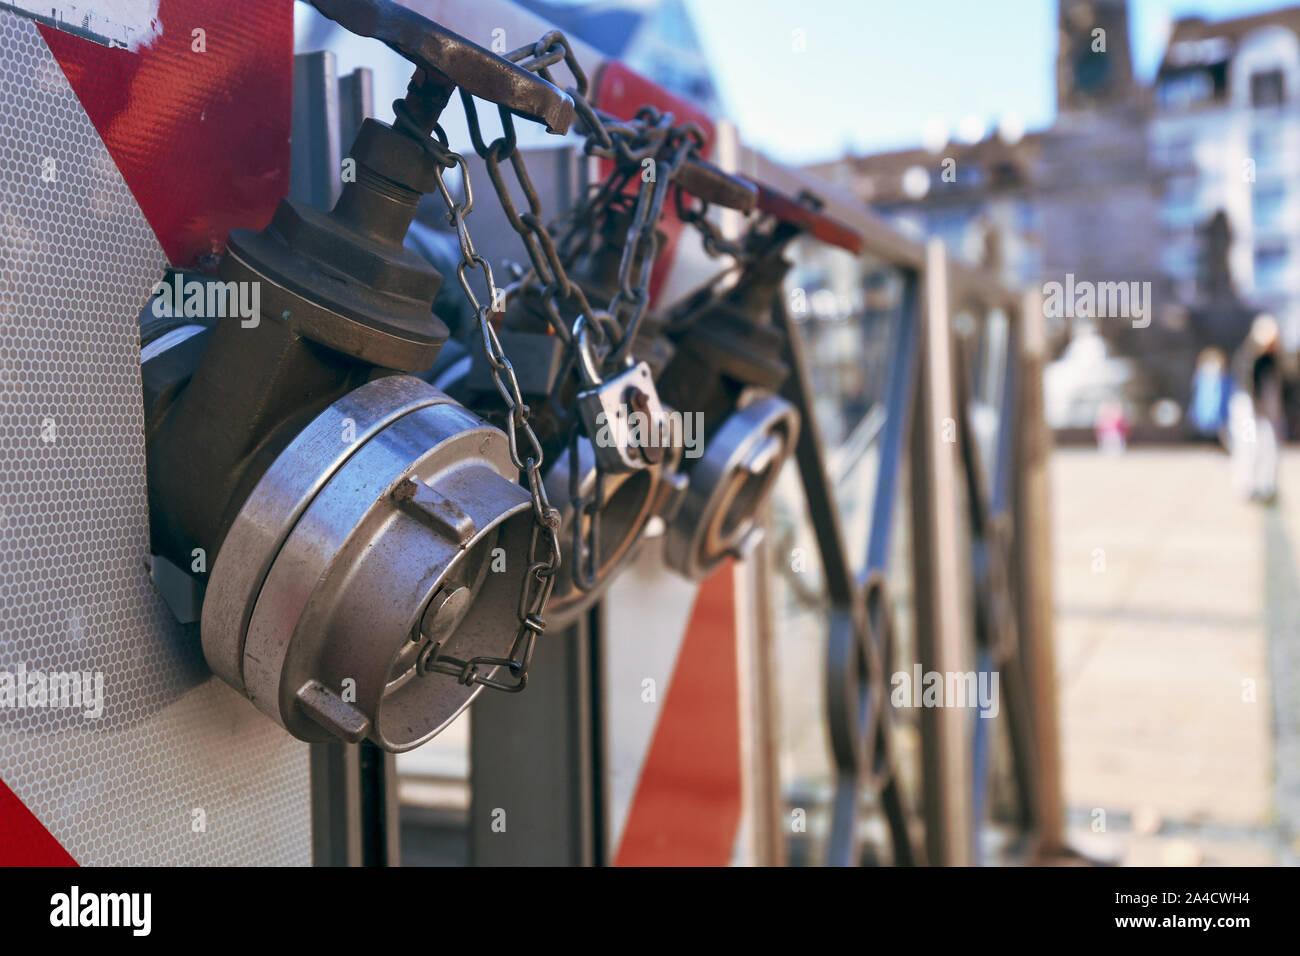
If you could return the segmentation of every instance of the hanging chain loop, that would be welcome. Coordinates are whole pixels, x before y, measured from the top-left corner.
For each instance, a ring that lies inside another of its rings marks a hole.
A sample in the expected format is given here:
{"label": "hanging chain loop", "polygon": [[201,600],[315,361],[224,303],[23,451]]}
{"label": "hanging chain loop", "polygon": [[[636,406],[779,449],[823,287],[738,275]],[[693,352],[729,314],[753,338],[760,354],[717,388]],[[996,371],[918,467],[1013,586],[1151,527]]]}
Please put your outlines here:
{"label": "hanging chain loop", "polygon": [[[675,207],[682,220],[700,230],[711,256],[728,247],[706,217],[707,205],[687,210],[674,179],[685,161],[702,153],[706,138],[696,123],[676,124],[673,115],[645,105],[629,120],[619,120],[595,108],[588,100],[589,82],[567,38],[553,30],[534,43],[505,54],[505,58],[558,87],[552,70],[562,64],[573,79],[566,91],[573,100],[586,155],[610,162],[613,170],[550,228],[545,224],[541,202],[518,146],[513,114],[507,107],[497,106],[502,135],[490,141],[484,137],[474,96],[460,89],[473,149],[481,159],[509,224],[519,236],[532,267],[506,288],[498,288],[488,261],[476,251],[466,221],[473,208],[473,192],[465,157],[451,149],[445,132],[437,124],[427,136],[401,99],[394,103],[397,125],[420,142],[438,167],[435,182],[460,246],[457,279],[473,311],[493,382],[504,403],[511,460],[525,478],[533,503],[534,529],[519,605],[519,631],[508,658],[477,657],[464,662],[444,655],[435,643],[420,656],[419,671],[451,674],[464,684],[479,684],[512,692],[524,689],[535,640],[545,630],[543,611],[560,565],[559,514],[550,504],[542,480],[543,453],[513,368],[499,340],[492,316],[500,318],[511,295],[528,294],[568,352],[568,368],[576,367],[578,343],[596,377],[627,363],[650,302],[649,288],[659,245],[657,230],[669,192],[676,189]],[[578,486],[579,436],[576,427],[570,447],[573,581],[583,591],[595,586],[599,564],[600,510],[603,504],[606,477],[598,467],[588,495]],[[576,260],[595,243],[601,225],[613,211],[630,215],[614,293],[606,308],[594,307],[581,285],[568,276]],[[442,173],[458,168],[464,197],[458,203],[447,186]],[[526,210],[515,202],[503,167],[508,163]],[[475,293],[474,273],[481,271],[488,298],[483,303]],[[514,680],[508,683],[486,675],[497,667],[507,667]]]}
{"label": "hanging chain loop", "polygon": [[[460,285],[473,310],[494,384],[506,407],[505,427],[512,464],[525,476],[532,503],[533,520],[528,565],[524,572],[517,611],[519,627],[508,658],[478,656],[464,661],[443,654],[441,642],[428,646],[417,661],[418,674],[441,673],[453,676],[462,684],[483,686],[512,693],[524,690],[536,639],[545,631],[544,611],[561,561],[558,512],[550,505],[541,476],[543,457],[542,447],[529,421],[529,407],[523,398],[513,366],[503,350],[490,316],[500,296],[489,263],[475,248],[466,221],[473,208],[472,187],[464,157],[449,148],[445,133],[437,126],[431,136],[422,135],[402,100],[393,103],[398,125],[414,135],[434,161],[436,190],[448,208],[448,223],[455,228],[462,256],[455,272]],[[460,168],[464,198],[457,203],[447,186],[442,173],[451,168]],[[471,281],[471,273],[481,269],[488,300],[480,303]],[[513,680],[507,681],[490,676],[498,667],[505,667]]]}

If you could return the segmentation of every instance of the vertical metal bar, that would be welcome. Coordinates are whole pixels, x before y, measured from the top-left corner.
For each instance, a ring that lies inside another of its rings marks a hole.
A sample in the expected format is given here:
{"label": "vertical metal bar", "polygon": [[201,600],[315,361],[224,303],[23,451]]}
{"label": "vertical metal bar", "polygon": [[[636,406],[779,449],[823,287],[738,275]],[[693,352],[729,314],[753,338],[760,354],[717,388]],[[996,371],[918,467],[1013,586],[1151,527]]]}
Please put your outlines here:
{"label": "vertical metal bar", "polygon": [[882,789],[880,797],[882,810],[890,830],[892,846],[894,850],[893,865],[902,867],[913,866],[916,862],[916,855],[912,836],[908,824],[910,815],[904,804],[899,777],[895,776],[889,780]]}
{"label": "vertical metal bar", "polygon": [[359,766],[358,770],[361,812],[361,864],[367,866],[396,866],[400,864],[400,830],[395,756],[364,740],[358,747]]}
{"label": "vertical metal bar", "polygon": [[[475,865],[600,865],[607,862],[607,800],[604,792],[605,714],[602,608],[598,604],[588,616],[567,630],[544,634],[536,644],[527,691],[518,695],[482,694],[475,700],[470,728],[470,861]],[[589,158],[579,150],[566,148],[526,152],[533,181],[541,188],[548,184],[555,210],[566,209],[587,183]],[[477,234],[480,252],[492,262],[504,256],[517,257],[518,242],[498,204],[490,203],[474,214],[488,217]],[[472,182],[487,181],[480,159],[470,156],[469,176]]]}
{"label": "vertical metal bar", "polygon": [[1044,419],[1042,375],[1047,358],[1045,322],[1038,292],[1026,295],[1016,326],[1019,330],[1012,356],[1020,370],[1018,392],[1013,517],[1015,530],[1012,566],[1020,631],[1019,647],[1032,721],[1039,856],[1062,853],[1066,850],[1058,716],[1057,681],[1053,624],[1051,519],[1047,469],[1051,438]]}
{"label": "vertical metal bar", "polygon": [[[1035,758],[1030,741],[1032,719],[1027,706],[1027,690],[1018,650],[1018,621],[1008,556],[1003,550],[1012,531],[1006,516],[995,511],[989,503],[996,497],[1007,506],[1015,466],[1013,456],[1017,398],[1017,368],[1009,367],[1004,374],[992,482],[995,491],[991,493],[968,410],[971,394],[966,356],[960,356],[957,364],[956,423],[963,471],[971,547],[969,553],[974,576],[977,671],[999,670],[1001,698],[1012,756],[1012,770],[1017,793],[1020,827],[1026,831],[1036,826]],[[976,839],[983,824],[989,727],[979,718],[974,725],[975,770],[972,790]],[[1007,335],[1003,346],[1014,349],[1015,333]]]}
{"label": "vertical metal bar", "polygon": [[[757,548],[750,560],[733,569],[737,580],[737,598],[745,600],[736,620],[737,662],[742,719],[743,798],[750,808],[738,848],[743,859],[747,847],[750,861],[759,866],[777,866],[785,863],[786,847],[783,803],[779,764],[779,711],[773,657],[772,609],[767,581],[774,571],[772,550],[766,546]],[[715,124],[712,161],[726,172],[740,173],[741,144],[736,126],[722,118]],[[720,210],[718,224],[727,238],[739,239],[745,230],[746,218],[736,210]],[[761,525],[770,529],[771,507],[768,503],[759,519]]]}
{"label": "vertical metal bar", "polygon": [[[857,645],[860,617],[857,612],[860,590],[848,560],[839,512],[825,460],[824,444],[816,418],[811,376],[802,338],[781,297],[773,305],[773,321],[786,335],[785,355],[790,373],[783,387],[783,395],[799,410],[801,421],[795,456],[821,559],[829,602],[827,654],[829,687],[843,687],[843,671],[836,677],[835,666],[854,674],[857,670]],[[864,768],[839,767],[831,811],[831,828],[827,853],[828,866],[857,866],[859,856],[858,821]]]}
{"label": "vertical metal bar", "polygon": [[[923,670],[963,671],[963,627],[958,502],[960,493],[953,445],[943,440],[943,420],[954,420],[953,381],[945,249],[941,240],[930,240],[926,252],[922,339],[922,363],[912,433],[912,488],[913,550],[917,651]],[[927,861],[935,865],[968,865],[973,859],[973,834],[970,801],[972,791],[969,743],[963,708],[923,708],[920,715],[922,730],[922,769]]]}
{"label": "vertical metal bar", "polygon": [[1012,509],[1015,483],[1019,465],[1016,453],[1017,435],[1022,427],[1019,350],[1020,332],[1018,325],[1009,325],[1006,337],[1006,354],[995,472],[990,493],[990,511],[999,531],[1005,530],[1011,537],[1010,548],[1005,554],[1005,578],[1002,583],[1007,590],[1007,612],[1011,619],[1006,626],[1015,630],[1012,659],[1000,664],[1007,671],[1004,692],[1007,708],[1006,714],[1015,761],[1015,779],[1020,799],[1021,825],[1036,830],[1041,826],[1041,810],[1036,782],[1040,776],[1033,739],[1035,720],[1029,695],[1031,682],[1025,669],[1021,645],[1030,639],[1022,625],[1018,602],[1019,584],[1014,569],[1014,551],[1017,545]]}
{"label": "vertical metal bar", "polygon": [[[859,580],[863,585],[874,572],[887,572],[893,541],[893,525],[904,458],[909,449],[915,412],[921,335],[920,278],[916,270],[906,268],[903,272],[903,284],[890,352],[889,377],[886,394],[886,420],[880,437],[878,474],[874,490],[873,509],[865,564]],[[896,774],[885,783],[880,794],[881,808],[890,830],[895,866],[909,866],[915,863],[915,851],[899,780]],[[891,754],[890,767],[894,766],[892,744],[885,737],[890,731],[888,721],[883,721],[877,746]],[[877,661],[889,660],[885,647],[877,647]],[[874,630],[871,639],[879,640]]]}
{"label": "vertical metal bar", "polygon": [[291,196],[320,209],[331,209],[341,190],[340,163],[338,89],[334,54],[328,50],[294,56],[294,106],[291,139]]}
{"label": "vertical metal bar", "polygon": [[605,639],[608,632],[606,624],[606,606],[603,599],[593,607],[586,618],[587,632],[586,645],[588,653],[588,729],[586,737],[589,749],[586,761],[589,811],[585,826],[590,835],[590,866],[608,866],[611,860],[608,791],[608,701],[605,680],[606,668]]}
{"label": "vertical metal bar", "polygon": [[886,569],[889,561],[900,474],[911,428],[916,381],[920,317],[918,311],[919,279],[914,269],[903,271],[903,285],[890,353],[890,376],[886,393],[886,418],[879,440],[879,462],[865,566],[859,580],[864,582],[874,571]]}
{"label": "vertical metal bar", "polygon": [[470,753],[471,779],[470,852],[474,866],[548,865],[553,866],[587,866],[596,864],[598,849],[596,795],[594,788],[594,721],[592,660],[589,623],[584,620],[563,632],[545,635],[538,643],[532,662],[527,692],[516,695],[483,693],[474,701]]}
{"label": "vertical metal bar", "polygon": [[[755,803],[753,812],[757,837],[755,851],[756,864],[764,866],[784,866],[787,862],[786,821],[779,766],[780,695],[774,679],[775,673],[773,624],[775,615],[771,600],[771,589],[764,584],[775,574],[774,557],[769,547],[761,547],[755,550],[750,587],[755,599],[754,679],[753,708],[746,714],[754,723]],[[771,503],[764,508],[763,527],[770,527]]]}
{"label": "vertical metal bar", "polygon": [[825,465],[824,442],[815,415],[815,403],[806,354],[800,333],[788,313],[783,299],[778,299],[773,308],[774,323],[786,333],[786,359],[791,372],[783,387],[783,396],[798,408],[802,417],[795,454],[823,566],[823,572],[830,603],[844,609],[852,609],[856,598],[856,581],[848,558],[833,486]]}
{"label": "vertical metal bar", "polygon": [[342,152],[349,150],[364,120],[375,115],[374,106],[373,73],[369,68],[359,68],[338,79],[339,127],[339,141]]}
{"label": "vertical metal bar", "polygon": [[[881,435],[878,475],[874,491],[873,511],[866,561],[861,579],[864,583],[875,571],[887,572],[893,540],[893,524],[904,457],[909,447],[915,413],[922,320],[919,309],[919,276],[914,269],[903,271],[903,283],[890,363],[890,376],[886,398],[886,421]],[[882,811],[890,829],[895,866],[912,866],[915,861],[915,851],[899,780],[896,774],[883,787],[880,795]],[[888,721],[882,724],[880,745],[893,755],[892,745],[884,737],[889,731]],[[885,647],[879,647],[876,658],[882,662],[889,659]]]}
{"label": "vertical metal bar", "polygon": [[317,866],[358,866],[363,862],[362,839],[362,808],[359,747],[339,742],[311,744],[310,758],[313,864]]}
{"label": "vertical metal bar", "polygon": [[1016,454],[1017,436],[1023,429],[1023,422],[1019,414],[1022,398],[1020,385],[1022,369],[1019,351],[1020,331],[1019,324],[1008,317],[1005,335],[1005,354],[1002,372],[1002,392],[999,403],[999,426],[995,456],[995,463],[988,503],[991,515],[1000,520],[1008,518],[1015,486],[1015,477],[1019,470],[1019,461]]}

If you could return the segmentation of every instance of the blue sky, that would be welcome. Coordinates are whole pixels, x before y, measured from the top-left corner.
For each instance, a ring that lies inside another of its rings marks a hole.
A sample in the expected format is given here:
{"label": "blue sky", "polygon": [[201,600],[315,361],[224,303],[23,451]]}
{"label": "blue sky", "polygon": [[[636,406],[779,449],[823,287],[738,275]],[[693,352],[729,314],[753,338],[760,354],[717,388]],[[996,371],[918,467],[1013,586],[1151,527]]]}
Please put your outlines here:
{"label": "blue sky", "polygon": [[[860,152],[919,145],[927,125],[995,127],[1003,116],[1032,130],[1050,125],[1054,116],[1055,0],[684,0],[714,62],[715,75],[731,118],[738,123],[743,140],[778,159],[797,163],[837,157],[849,149]],[[1276,0],[1129,0],[1135,65],[1140,77],[1147,81],[1157,68],[1171,19],[1194,14],[1217,20],[1294,5]],[[803,30],[805,52],[793,52],[794,30]]]}

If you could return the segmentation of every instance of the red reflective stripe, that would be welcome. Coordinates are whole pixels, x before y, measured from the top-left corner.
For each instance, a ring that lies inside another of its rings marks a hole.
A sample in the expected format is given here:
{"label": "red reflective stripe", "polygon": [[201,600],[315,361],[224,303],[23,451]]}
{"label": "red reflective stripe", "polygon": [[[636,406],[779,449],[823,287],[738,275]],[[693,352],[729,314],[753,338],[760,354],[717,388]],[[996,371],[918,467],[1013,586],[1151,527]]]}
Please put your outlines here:
{"label": "red reflective stripe", "polygon": [[659,720],[644,762],[614,864],[628,866],[726,866],[731,860],[742,812],[742,778],[736,640],[734,564],[729,560],[703,583],[697,594]]}
{"label": "red reflective stripe", "polygon": [[761,184],[757,184],[759,193],[757,206],[760,211],[773,215],[779,219],[800,226],[822,241],[847,250],[855,255],[861,253],[864,246],[862,236],[851,228],[828,216]]}
{"label": "red reflective stripe", "polygon": [[[222,252],[231,227],[262,229],[289,187],[289,144],[292,91],[292,3],[288,0],[161,0],[159,14],[163,32],[151,46],[135,52],[103,46],[49,27],[39,28],[169,258],[174,265],[195,267],[203,256]],[[195,52],[197,29],[202,29],[206,52]]]}
{"label": "red reflective stripe", "polygon": [[76,862],[31,812],[4,783],[0,780],[0,866],[78,866]]}
{"label": "red reflective stripe", "polygon": [[593,104],[604,111],[621,119],[631,119],[642,106],[650,105],[664,112],[671,112],[677,125],[692,121],[698,124],[705,136],[706,145],[704,152],[707,159],[712,153],[716,124],[706,111],[666,90],[657,84],[615,60],[610,60],[601,65],[596,81]]}

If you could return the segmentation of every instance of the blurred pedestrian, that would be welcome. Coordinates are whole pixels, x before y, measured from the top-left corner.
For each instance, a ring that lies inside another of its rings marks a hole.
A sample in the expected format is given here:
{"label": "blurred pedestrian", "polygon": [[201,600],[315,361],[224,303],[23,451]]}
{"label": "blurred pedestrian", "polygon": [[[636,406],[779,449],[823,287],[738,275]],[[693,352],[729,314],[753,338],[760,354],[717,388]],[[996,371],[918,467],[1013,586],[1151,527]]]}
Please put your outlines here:
{"label": "blurred pedestrian", "polygon": [[1219,439],[1226,447],[1230,400],[1234,386],[1223,351],[1217,348],[1210,347],[1203,350],[1198,358],[1193,377],[1190,416],[1192,427],[1199,436]]}
{"label": "blurred pedestrian", "polygon": [[1285,440],[1282,377],[1280,363],[1280,330],[1277,322],[1271,315],[1261,314],[1252,323],[1250,331],[1233,360],[1238,389],[1230,403],[1231,448],[1239,491],[1250,499],[1270,503],[1276,498],[1279,444]]}
{"label": "blurred pedestrian", "polygon": [[1095,426],[1098,446],[1101,451],[1113,454],[1122,453],[1126,448],[1129,431],[1129,424],[1122,403],[1117,400],[1111,400],[1102,404],[1098,411]]}

